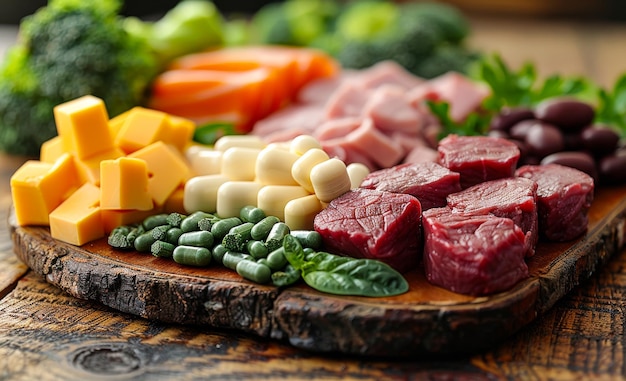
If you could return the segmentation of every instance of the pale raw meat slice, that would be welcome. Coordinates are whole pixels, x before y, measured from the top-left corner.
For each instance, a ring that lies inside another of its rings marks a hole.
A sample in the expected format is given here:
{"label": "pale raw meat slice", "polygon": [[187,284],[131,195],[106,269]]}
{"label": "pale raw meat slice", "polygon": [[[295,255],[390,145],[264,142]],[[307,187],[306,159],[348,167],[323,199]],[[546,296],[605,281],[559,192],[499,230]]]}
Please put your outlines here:
{"label": "pale raw meat slice", "polygon": [[447,204],[453,211],[473,215],[480,215],[491,214],[501,217],[509,218],[519,226],[526,235],[527,248],[526,255],[531,257],[534,253],[538,238],[537,183],[529,179],[518,177],[511,177],[497,180],[488,181],[475,185],[460,192],[450,194],[447,198]]}
{"label": "pale raw meat slice", "polygon": [[516,176],[527,178],[535,181],[538,185],[537,193],[539,224],[539,231],[543,238],[552,241],[567,241],[577,238],[586,232],[588,225],[588,212],[594,197],[594,180],[588,174],[573,168],[555,164],[547,164],[545,165],[529,165],[521,167],[516,171]]}
{"label": "pale raw meat slice", "polygon": [[307,84],[300,90],[296,96],[296,103],[307,104],[313,103],[318,104],[325,104],[329,99],[337,88],[346,80],[354,77],[360,73],[359,71],[346,69],[342,69],[339,74],[328,78],[321,78],[313,81]]}
{"label": "pale raw meat slice", "polygon": [[365,165],[371,171],[379,169],[378,165],[372,162],[371,158],[367,155],[358,150],[354,149],[354,147],[348,146],[346,139],[331,139],[320,142],[323,150],[331,157],[337,158],[343,161],[346,165],[354,163],[360,163]]}
{"label": "pale raw meat slice", "polygon": [[437,162],[438,158],[438,152],[434,149],[427,146],[417,146],[409,151],[405,157],[402,163],[414,163],[412,164],[427,162]]}
{"label": "pale raw meat slice", "polygon": [[479,109],[482,103],[490,94],[489,88],[473,81],[468,77],[457,72],[449,72],[426,82],[413,89],[408,95],[411,100],[414,104],[422,103],[426,100],[443,101],[450,103],[450,118],[456,122],[461,122],[466,119],[469,114]]}
{"label": "pale raw meat slice", "polygon": [[423,121],[423,116],[417,109],[410,104],[403,88],[396,85],[383,85],[376,89],[365,104],[362,113],[363,117],[369,117],[373,120],[376,127],[386,132],[393,132],[400,131],[415,134],[421,132]]}
{"label": "pale raw meat slice", "polygon": [[416,76],[409,72],[402,66],[396,62],[391,60],[385,60],[387,61],[382,61],[360,72],[360,78],[364,86],[368,88],[376,88],[382,85],[393,84],[408,90],[420,85],[427,80]]}
{"label": "pale raw meat slice", "polygon": [[421,218],[422,210],[419,202],[414,196],[366,189],[354,189],[331,201],[328,206],[314,217],[314,228],[323,236],[324,246],[328,251],[357,258],[368,258],[383,261],[402,273],[416,268],[421,259],[422,250],[421,229]]}
{"label": "pale raw meat slice", "polygon": [[525,234],[511,219],[495,216],[490,214],[480,215],[457,213],[446,207],[429,209],[423,213],[422,221],[424,234],[424,259],[425,275],[429,282],[454,292],[479,296],[505,291],[529,276],[528,266],[524,260],[526,248]]}
{"label": "pale raw meat slice", "polygon": [[260,136],[267,136],[282,130],[297,129],[300,131],[307,131],[307,134],[311,134],[324,120],[324,109],[323,105],[313,104],[308,105],[290,105],[272,114],[267,117],[256,122],[250,134]]}
{"label": "pale raw meat slice", "polygon": [[342,118],[337,118],[326,120],[318,126],[312,134],[317,139],[320,141],[324,141],[334,139],[344,139],[347,134],[359,128],[362,122],[362,118],[358,117],[344,117]]}
{"label": "pale raw meat slice", "polygon": [[423,210],[427,210],[436,207],[442,207],[447,205],[446,199],[449,194],[461,191],[459,174],[452,171],[434,162],[426,162],[418,164],[403,164],[388,168],[372,172],[364,178],[360,186],[361,188],[372,189],[389,192],[409,194],[417,198],[420,202]]}
{"label": "pale raw meat slice", "polygon": [[513,176],[520,156],[520,152],[518,146],[506,139],[502,138],[483,136],[461,136],[450,134],[440,141],[438,146],[439,158],[440,163],[451,170],[461,174],[461,188],[467,188],[473,185],[486,181]]}
{"label": "pale raw meat slice", "polygon": [[361,82],[354,79],[350,79],[342,82],[340,86],[336,89],[325,104],[325,118],[328,119],[348,117],[357,117],[361,115],[363,108],[370,96],[373,90],[365,87]]}
{"label": "pale raw meat slice", "polygon": [[404,156],[404,152],[403,148],[389,137],[376,129],[371,118],[364,118],[360,126],[346,135],[346,139],[348,146],[353,148],[369,156],[373,162],[377,164],[380,168],[387,168],[399,163]]}

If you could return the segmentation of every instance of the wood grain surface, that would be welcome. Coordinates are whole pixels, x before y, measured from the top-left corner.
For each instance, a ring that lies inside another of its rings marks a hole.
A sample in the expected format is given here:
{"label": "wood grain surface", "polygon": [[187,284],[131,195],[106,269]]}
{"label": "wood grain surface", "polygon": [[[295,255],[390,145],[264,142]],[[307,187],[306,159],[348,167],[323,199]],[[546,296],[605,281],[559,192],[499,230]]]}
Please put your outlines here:
{"label": "wood grain surface", "polygon": [[[22,264],[13,253],[6,223],[10,201],[8,179],[23,159],[0,156],[0,323],[0,380],[233,380],[237,379],[370,380],[620,380],[626,379],[626,251],[621,251],[538,318],[500,344],[472,355],[421,356],[408,360],[400,360],[313,353],[271,340],[260,339],[252,335],[201,326],[192,327],[157,322],[116,311],[99,304],[75,298],[49,283]],[[626,25],[567,22],[523,21],[500,18],[473,19],[474,33],[471,43],[484,49],[500,51],[515,65],[527,60],[537,62],[540,73],[585,74],[601,84],[611,84],[618,74],[626,70],[626,49],[622,49],[626,36]]]}

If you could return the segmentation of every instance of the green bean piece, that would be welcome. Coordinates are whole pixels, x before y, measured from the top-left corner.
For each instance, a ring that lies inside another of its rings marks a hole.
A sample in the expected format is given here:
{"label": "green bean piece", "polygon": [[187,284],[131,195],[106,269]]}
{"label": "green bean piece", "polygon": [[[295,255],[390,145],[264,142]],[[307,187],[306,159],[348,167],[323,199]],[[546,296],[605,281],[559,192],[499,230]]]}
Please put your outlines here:
{"label": "green bean piece", "polygon": [[263,264],[253,261],[247,260],[242,260],[236,263],[236,272],[244,278],[257,283],[261,284],[268,283],[271,279],[272,274],[271,269],[267,266]]}
{"label": "green bean piece", "polygon": [[186,216],[182,214],[175,212],[173,212],[168,215],[166,219],[168,224],[172,227],[180,227],[181,222],[184,220]]}
{"label": "green bean piece", "polygon": [[284,253],[284,247],[279,247],[273,251],[268,254],[266,258],[268,266],[273,270],[276,271],[283,269],[288,263],[287,259]]}
{"label": "green bean piece", "polygon": [[156,240],[153,236],[152,232],[153,231],[149,230],[136,237],[134,243],[135,250],[139,251],[140,252],[146,252],[150,251],[151,246]]}
{"label": "green bean piece", "polygon": [[145,218],[142,223],[146,231],[151,230],[157,226],[166,225],[168,224],[167,219],[168,214],[162,213],[160,214],[156,214]]}
{"label": "green bean piece", "polygon": [[310,248],[316,250],[321,249],[323,243],[323,239],[321,234],[314,230],[294,230],[289,233],[290,234],[298,239],[303,247],[304,248]]}
{"label": "green bean piece", "polygon": [[206,231],[210,231],[214,223],[214,222],[218,221],[218,219],[211,217],[206,217],[201,219],[197,222],[198,228],[200,230]]}
{"label": "green bean piece", "polygon": [[223,259],[224,255],[229,251],[221,244],[216,244],[211,251],[212,256],[213,260],[217,263],[223,263]]}
{"label": "green bean piece", "polygon": [[201,247],[212,248],[214,242],[214,238],[211,232],[202,230],[196,231],[186,232],[181,235],[178,240],[178,245]]}
{"label": "green bean piece", "polygon": [[171,258],[176,247],[176,246],[168,242],[157,240],[151,246],[150,250],[152,254],[157,257],[166,258]]}
{"label": "green bean piece", "polygon": [[118,230],[111,233],[109,236],[107,241],[110,246],[117,249],[125,250],[132,249],[133,245],[129,242],[126,234],[124,234],[122,230]]}
{"label": "green bean piece", "polygon": [[251,258],[252,257],[241,252],[227,251],[224,255],[222,259],[222,264],[226,267],[232,270],[236,271],[236,267],[238,262],[244,260],[250,260]]}
{"label": "green bean piece", "polygon": [[251,231],[251,235],[252,239],[257,240],[265,240],[273,226],[281,220],[276,216],[267,216],[260,221],[255,224]]}
{"label": "green bean piece", "polygon": [[251,222],[246,222],[232,227],[226,235],[222,238],[222,244],[228,249],[234,251],[244,251],[246,248],[246,244],[251,238],[250,232],[254,224]]}
{"label": "green bean piece", "polygon": [[166,240],[167,232],[170,228],[170,226],[168,225],[161,225],[154,227],[151,231],[154,239],[157,240]]}
{"label": "green bean piece", "polygon": [[178,244],[179,237],[184,233],[180,227],[171,227],[171,228],[167,230],[166,234],[165,241],[175,245]]}
{"label": "green bean piece", "polygon": [[211,216],[211,214],[202,211],[198,211],[192,213],[182,220],[180,224],[180,228],[185,232],[194,231],[199,230],[198,223],[201,219],[206,218]]}
{"label": "green bean piece", "polygon": [[228,217],[215,222],[211,228],[211,232],[214,236],[214,237],[217,242],[221,242],[224,237],[230,230],[232,228],[243,223],[238,217]]}
{"label": "green bean piece", "polygon": [[260,221],[267,216],[262,209],[255,206],[250,205],[248,206],[244,206],[240,211],[240,219],[244,222],[249,222],[256,223]]}
{"label": "green bean piece", "polygon": [[267,247],[263,242],[255,240],[249,240],[246,244],[246,252],[248,252],[254,259],[265,258],[269,253]]}
{"label": "green bean piece", "polygon": [[282,246],[284,237],[290,234],[290,230],[288,225],[283,222],[279,222],[274,224],[265,240],[265,242],[270,252],[275,250]]}
{"label": "green bean piece", "polygon": [[137,237],[145,232],[145,230],[142,225],[137,225],[139,226],[134,227],[127,236],[128,243],[134,248],[134,242]]}
{"label": "green bean piece", "polygon": [[211,262],[212,258],[210,250],[205,247],[201,247],[189,246],[182,245],[176,247],[173,252],[173,256],[172,257],[175,262],[184,265],[202,267],[208,266]]}

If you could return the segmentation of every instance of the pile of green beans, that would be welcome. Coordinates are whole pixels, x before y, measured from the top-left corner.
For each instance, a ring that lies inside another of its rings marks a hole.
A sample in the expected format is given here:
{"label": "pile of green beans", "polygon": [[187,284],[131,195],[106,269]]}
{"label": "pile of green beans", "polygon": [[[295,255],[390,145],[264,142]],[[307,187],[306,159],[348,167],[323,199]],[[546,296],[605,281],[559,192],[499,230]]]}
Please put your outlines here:
{"label": "pile of green beans", "polygon": [[163,213],[150,216],[138,224],[118,226],[108,235],[108,242],[111,247],[121,250],[133,250],[141,252],[149,252],[156,257],[169,258],[182,265],[201,267],[218,264],[235,271],[244,278],[260,284],[272,283],[277,286],[287,286],[301,279],[300,271],[295,269],[287,260],[284,253],[283,240],[288,235],[295,237],[306,251],[314,252],[322,247],[322,236],[314,230],[292,230],[276,216],[268,216],[259,207],[247,206],[242,208],[238,217],[221,218],[213,214],[200,211],[185,215],[178,213]]}

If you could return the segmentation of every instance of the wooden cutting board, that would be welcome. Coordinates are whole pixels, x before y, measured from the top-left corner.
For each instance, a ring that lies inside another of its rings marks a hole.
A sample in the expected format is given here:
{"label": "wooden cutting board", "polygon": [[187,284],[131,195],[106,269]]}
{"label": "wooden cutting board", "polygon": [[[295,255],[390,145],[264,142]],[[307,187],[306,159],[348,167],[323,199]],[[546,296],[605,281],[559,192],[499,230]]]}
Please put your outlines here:
{"label": "wooden cutting board", "polygon": [[422,354],[467,353],[485,349],[501,342],[553,306],[555,302],[593,273],[613,255],[625,247],[626,221],[626,187],[597,189],[594,202],[589,212],[590,222],[587,234],[578,240],[566,243],[539,243],[536,255],[528,260],[531,276],[508,291],[486,297],[473,297],[453,293],[429,284],[420,269],[405,275],[410,283],[410,291],[400,296],[384,298],[344,297],[320,293],[303,284],[284,289],[248,282],[229,270],[220,267],[194,268],[180,266],[171,260],[158,258],[146,253],[114,251],[103,239],[78,247],[52,239],[47,227],[18,227],[10,220],[15,254],[35,272],[74,297],[95,301],[126,313],[170,323],[232,329],[270,339],[289,342],[293,346],[317,352],[336,352],[369,356],[411,357]]}

